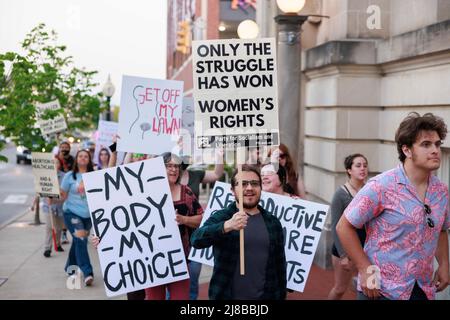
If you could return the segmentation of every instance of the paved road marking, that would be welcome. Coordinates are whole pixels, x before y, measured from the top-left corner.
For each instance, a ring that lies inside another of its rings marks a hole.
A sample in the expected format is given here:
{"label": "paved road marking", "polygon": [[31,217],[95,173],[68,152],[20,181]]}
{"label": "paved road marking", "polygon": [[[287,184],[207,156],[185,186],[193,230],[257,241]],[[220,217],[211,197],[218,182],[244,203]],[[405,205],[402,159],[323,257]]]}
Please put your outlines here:
{"label": "paved road marking", "polygon": [[10,195],[2,202],[5,204],[25,204],[25,203],[27,200],[28,196],[26,195],[21,194],[17,195],[17,194],[15,195]]}

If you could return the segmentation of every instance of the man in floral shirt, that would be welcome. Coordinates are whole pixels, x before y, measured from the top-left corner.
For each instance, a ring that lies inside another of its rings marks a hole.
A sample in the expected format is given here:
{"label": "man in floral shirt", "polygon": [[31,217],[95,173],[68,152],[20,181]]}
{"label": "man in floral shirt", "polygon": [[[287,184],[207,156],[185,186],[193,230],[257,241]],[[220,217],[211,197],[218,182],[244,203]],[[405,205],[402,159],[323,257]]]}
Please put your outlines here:
{"label": "man in floral shirt", "polygon": [[[441,145],[447,134],[447,128],[442,118],[429,113],[422,116],[416,113],[410,113],[401,123],[396,133],[395,139],[401,163],[398,167],[383,173],[373,178],[364,186],[346,209],[337,226],[338,235],[345,250],[358,269],[358,299],[426,300],[435,298],[435,293],[445,289],[449,281],[449,254],[447,229],[450,228],[450,217],[448,207],[448,188],[432,173],[440,167]],[[363,250],[354,228],[366,227],[367,237]],[[439,265],[437,270],[433,276],[433,260],[435,256]]]}

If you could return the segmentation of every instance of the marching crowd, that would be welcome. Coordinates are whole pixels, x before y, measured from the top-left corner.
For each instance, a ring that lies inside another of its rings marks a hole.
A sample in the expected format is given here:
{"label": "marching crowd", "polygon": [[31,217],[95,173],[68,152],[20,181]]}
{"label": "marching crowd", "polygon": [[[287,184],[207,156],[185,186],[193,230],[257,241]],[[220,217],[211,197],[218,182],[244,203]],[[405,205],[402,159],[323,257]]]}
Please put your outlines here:
{"label": "marching crowd", "polygon": [[[337,188],[330,205],[331,222],[334,242],[330,253],[334,270],[334,285],[328,296],[331,300],[340,299],[349,286],[353,277],[358,276],[358,299],[430,300],[435,298],[435,293],[444,290],[449,283],[449,252],[447,231],[450,227],[450,217],[448,206],[448,187],[436,177],[435,172],[440,166],[442,140],[446,138],[447,128],[442,118],[431,114],[410,113],[400,124],[394,137],[400,162],[397,167],[369,179],[369,161],[363,154],[355,153],[347,156],[343,161],[348,180]],[[238,178],[236,169],[231,178],[231,186],[236,202],[214,214],[200,227],[203,209],[199,202],[200,185],[220,180],[224,172],[223,151],[217,151],[214,170],[192,170],[189,157],[168,152],[161,155],[164,161],[180,234],[186,259],[192,246],[199,249],[213,246],[214,267],[209,289],[209,299],[285,299],[287,294],[286,281],[286,262],[283,233],[280,221],[258,204],[263,191],[306,200],[305,187],[287,147],[282,145],[265,149],[263,155],[259,149],[242,167],[242,174]],[[62,191],[59,199],[43,199],[43,206],[47,224],[43,256],[50,257],[53,243],[56,251],[64,251],[61,245],[63,230],[67,229],[73,238],[65,269],[70,276],[74,271],[70,266],[78,266],[83,273],[85,285],[89,287],[95,279],[87,248],[90,239],[95,248],[102,239],[88,236],[92,226],[82,178],[83,173],[119,165],[115,146],[101,149],[95,165],[90,150],[80,150],[72,158],[69,143],[62,142],[55,157]],[[198,282],[202,264],[187,260],[190,278],[168,284],[128,293],[128,299],[174,300],[196,300],[198,295]],[[244,232],[246,275],[241,277],[239,270],[239,233],[244,228]],[[149,155],[127,153],[123,164],[148,159]],[[239,210],[239,195],[242,191],[243,210]],[[433,267],[434,257],[438,263],[437,271]]]}

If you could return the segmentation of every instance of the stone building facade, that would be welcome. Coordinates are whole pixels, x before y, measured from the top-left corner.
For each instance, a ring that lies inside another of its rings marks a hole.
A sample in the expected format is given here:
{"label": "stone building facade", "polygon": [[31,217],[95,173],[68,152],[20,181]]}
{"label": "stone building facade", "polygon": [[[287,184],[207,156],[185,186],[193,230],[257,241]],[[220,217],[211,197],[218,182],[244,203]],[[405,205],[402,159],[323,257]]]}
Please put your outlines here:
{"label": "stone building facade", "polygon": [[[326,15],[330,18],[310,17],[302,27],[302,81],[299,89],[301,93],[300,118],[292,120],[299,126],[300,164],[309,198],[315,201],[329,203],[336,189],[347,180],[343,162],[346,155],[357,152],[365,154],[369,162],[370,175],[375,175],[396,166],[398,162],[394,138],[395,131],[401,121],[409,112],[414,111],[421,113],[432,112],[444,118],[450,128],[450,0],[306,0],[306,5],[299,14],[311,14]],[[275,1],[260,0],[258,4],[257,21],[262,28],[262,37],[277,36],[277,27],[273,19],[278,13]],[[323,267],[331,267],[330,254],[331,239],[330,224],[328,219],[316,256],[316,263]],[[450,183],[450,138],[443,143],[443,157],[441,167],[437,174],[446,184]],[[293,125],[280,123],[280,128],[286,125]]]}

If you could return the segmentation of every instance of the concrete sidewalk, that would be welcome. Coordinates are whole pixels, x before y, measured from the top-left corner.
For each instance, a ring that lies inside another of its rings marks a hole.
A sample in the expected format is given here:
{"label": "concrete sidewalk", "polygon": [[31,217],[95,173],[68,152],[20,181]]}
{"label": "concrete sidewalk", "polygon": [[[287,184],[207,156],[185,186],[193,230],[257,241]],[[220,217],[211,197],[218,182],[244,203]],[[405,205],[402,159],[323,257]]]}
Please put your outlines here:
{"label": "concrete sidewalk", "polygon": [[[67,278],[64,269],[70,244],[62,245],[66,252],[58,252],[52,251],[51,258],[43,257],[43,246],[45,231],[45,225],[30,225],[34,220],[34,212],[28,211],[25,215],[0,230],[0,299],[13,300],[47,299],[52,300],[71,300],[75,299],[86,300],[111,299],[106,296],[101,276],[101,272],[97,251],[89,244],[89,253],[94,271],[95,279],[92,287],[84,287],[82,281],[79,289],[67,289]],[[292,300],[326,299],[327,295],[333,284],[333,270],[325,270],[313,265],[304,293],[290,293],[287,299]],[[213,268],[203,265],[200,277],[200,285],[199,300],[208,300],[208,287]],[[355,293],[349,289],[343,299],[355,299]],[[112,299],[119,300],[127,299],[125,295]]]}
{"label": "concrete sidewalk", "polygon": [[[45,224],[37,226],[29,224],[34,221],[34,212],[28,211],[25,215],[0,230],[0,300],[28,300],[32,299],[65,300],[79,299],[86,300],[110,299],[106,295],[101,275],[101,271],[97,252],[91,245],[88,246],[95,277],[92,287],[85,287],[82,281],[80,289],[68,289],[66,284],[68,279],[64,270],[67,257],[71,244],[63,245],[65,252],[58,252],[52,251],[51,257],[47,258],[43,256],[44,246]],[[201,268],[200,284],[210,281],[211,268],[206,267]],[[126,299],[126,294],[112,299],[119,300]],[[41,210],[41,221],[43,214]]]}

